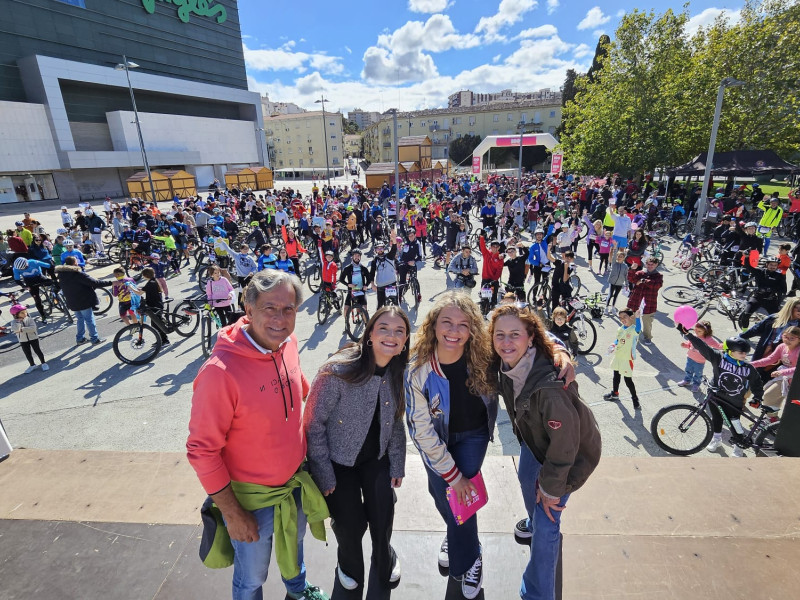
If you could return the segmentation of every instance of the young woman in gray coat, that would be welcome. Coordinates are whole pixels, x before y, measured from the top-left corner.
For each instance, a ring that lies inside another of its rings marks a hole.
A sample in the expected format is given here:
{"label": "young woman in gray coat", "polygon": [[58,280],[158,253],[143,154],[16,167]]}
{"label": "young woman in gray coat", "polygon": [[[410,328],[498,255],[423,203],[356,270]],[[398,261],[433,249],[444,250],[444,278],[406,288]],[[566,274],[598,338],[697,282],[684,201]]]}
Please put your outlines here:
{"label": "young woman in gray coat", "polygon": [[405,409],[404,373],[409,357],[408,340],[410,325],[406,314],[395,305],[379,308],[367,324],[360,342],[344,347],[322,366],[311,386],[304,414],[308,448],[307,452],[312,478],[325,496],[332,520],[331,525],[338,542],[338,562],[332,600],[362,598],[365,585],[362,538],[369,526],[372,543],[372,556],[366,600],[387,600],[400,578],[400,563],[390,543],[393,525],[395,494],[393,489],[401,485],[404,474],[406,439],[402,417]]}

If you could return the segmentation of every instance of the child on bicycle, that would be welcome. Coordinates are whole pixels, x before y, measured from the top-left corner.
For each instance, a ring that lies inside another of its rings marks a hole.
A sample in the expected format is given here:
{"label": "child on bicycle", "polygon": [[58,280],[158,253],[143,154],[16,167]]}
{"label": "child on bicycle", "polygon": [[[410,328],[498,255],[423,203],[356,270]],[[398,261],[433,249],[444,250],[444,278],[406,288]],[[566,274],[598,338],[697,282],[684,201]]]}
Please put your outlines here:
{"label": "child on bicycle", "polygon": [[132,278],[126,276],[123,268],[118,267],[113,270],[115,281],[112,285],[112,293],[118,300],[118,308],[120,317],[126,326],[138,322],[137,314],[132,308],[131,294],[130,287],[136,283]]}
{"label": "child on bicycle", "polygon": [[334,252],[331,248],[324,252],[322,262],[322,273],[323,291],[331,293],[335,292],[338,279],[338,267],[334,259]]}
{"label": "child on bicycle", "polygon": [[167,334],[170,330],[163,315],[164,307],[161,290],[156,278],[154,270],[150,267],[147,267],[142,270],[142,276],[146,280],[145,284],[138,288],[134,286],[128,286],[131,292],[140,296],[144,297],[144,305],[140,309],[140,313],[146,313],[150,318],[152,323],[161,335],[162,341],[162,345],[166,345],[170,343]]}
{"label": "child on bicycle", "polygon": [[560,340],[564,346],[568,348],[573,356],[577,356],[577,338],[571,325],[567,322],[568,316],[567,310],[562,307],[558,307],[552,311],[552,320],[550,324],[549,331]]}
{"label": "child on bicycle", "polygon": [[221,326],[226,326],[235,322],[234,313],[232,305],[236,296],[235,291],[230,281],[223,277],[220,267],[216,265],[211,265],[208,269],[209,278],[205,285],[206,296],[210,306],[214,308],[221,321]]}
{"label": "child on bicycle", "polygon": [[636,354],[635,350],[639,335],[642,330],[641,313],[626,307],[619,311],[618,316],[622,325],[618,330],[616,339],[609,349],[609,354],[613,355],[611,367],[613,371],[613,384],[612,391],[604,395],[603,399],[607,401],[619,401],[619,386],[622,378],[631,393],[634,410],[640,410],[640,405],[634,383],[632,379],[633,370]]}
{"label": "child on bicycle", "polygon": [[744,457],[743,448],[737,443],[745,433],[739,417],[744,407],[745,396],[748,391],[752,391],[755,401],[760,404],[763,396],[763,385],[756,368],[745,360],[751,349],[749,342],[739,337],[727,338],[721,350],[710,347],[705,341],[688,330],[682,325],[678,323],[677,328],[703,357],[712,364],[713,374],[709,384],[709,396],[716,404],[719,410],[711,410],[713,438],[706,449],[711,452],[717,451],[721,443],[723,420],[722,411],[731,423],[731,438],[734,444],[733,457]]}
{"label": "child on bicycle", "polygon": [[[684,340],[680,345],[688,350],[684,377],[682,381],[678,383],[678,387],[684,387],[691,386],[691,392],[698,392],[700,388],[704,367],[706,360],[700,352],[694,348],[691,342]],[[722,345],[713,338],[713,331],[709,321],[699,321],[693,328],[694,334],[701,339],[709,346],[716,349],[721,349]]]}

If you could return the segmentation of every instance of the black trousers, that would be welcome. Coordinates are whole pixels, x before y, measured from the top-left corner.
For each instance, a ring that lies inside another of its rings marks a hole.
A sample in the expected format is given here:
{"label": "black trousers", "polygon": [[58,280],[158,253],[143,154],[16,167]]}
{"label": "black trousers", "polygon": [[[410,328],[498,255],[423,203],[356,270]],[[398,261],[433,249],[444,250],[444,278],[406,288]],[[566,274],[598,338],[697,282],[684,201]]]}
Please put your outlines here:
{"label": "black trousers", "polygon": [[23,352],[28,361],[32,367],[35,363],[33,357],[33,352],[37,355],[41,363],[46,363],[44,356],[40,348],[39,341],[38,339],[27,341],[21,341],[19,342]]}
{"label": "black trousers", "polygon": [[331,526],[337,539],[338,548],[337,552],[339,569],[360,584],[357,589],[349,592],[340,586],[336,577],[332,600],[340,598],[362,599],[365,580],[365,569],[362,545],[363,535],[369,527],[372,546],[372,551],[366,600],[384,600],[390,597],[391,591],[389,579],[396,554],[390,544],[393,526],[395,493],[391,486],[388,454],[380,459],[372,459],[357,466],[349,467],[333,463],[336,480],[336,489],[326,499],[332,520]]}
{"label": "black trousers", "polygon": [[[638,399],[634,383],[632,377],[624,376],[624,381],[626,385],[630,392],[633,399]],[[622,377],[620,372],[615,370],[613,373],[613,387],[612,391],[615,393],[618,393]]]}
{"label": "black trousers", "polygon": [[615,306],[619,294],[623,286],[611,284],[610,290],[607,302],[607,306]]}
{"label": "black trousers", "polygon": [[[726,402],[718,398],[716,400],[718,408],[723,411],[730,422],[731,421],[738,420],[741,414],[741,410]],[[710,411],[712,422],[712,428],[714,433],[719,434],[722,432],[724,421],[722,416],[719,411],[714,406],[710,407]],[[732,430],[731,433],[735,435],[739,434]]]}

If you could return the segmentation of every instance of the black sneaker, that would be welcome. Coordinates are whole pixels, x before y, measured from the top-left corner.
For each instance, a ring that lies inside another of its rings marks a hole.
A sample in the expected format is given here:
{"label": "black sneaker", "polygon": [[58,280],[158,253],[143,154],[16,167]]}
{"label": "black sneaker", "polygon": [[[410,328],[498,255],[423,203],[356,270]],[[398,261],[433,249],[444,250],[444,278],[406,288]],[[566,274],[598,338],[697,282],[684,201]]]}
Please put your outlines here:
{"label": "black sneaker", "polygon": [[479,555],[472,567],[461,577],[461,581],[462,595],[469,600],[472,600],[478,596],[482,588],[483,577],[482,564],[482,557]]}
{"label": "black sneaker", "polygon": [[445,536],[440,548],[438,555],[438,563],[439,571],[442,576],[447,576],[449,573],[449,564],[448,541],[447,536]]}
{"label": "black sneaker", "polygon": [[530,541],[532,537],[532,533],[529,527],[529,522],[527,518],[524,518],[517,522],[514,529],[514,537],[516,542],[522,545],[530,546]]}
{"label": "black sneaker", "polygon": [[85,338],[84,337],[83,339],[76,341],[76,346],[82,345],[83,344],[88,343],[89,340]]}
{"label": "black sneaker", "polygon": [[603,399],[607,401],[618,401],[619,399],[619,393],[617,392],[609,392],[603,396]]}
{"label": "black sneaker", "polygon": [[639,402],[638,398],[633,398],[633,408],[636,410],[640,410],[641,408],[640,402]]}

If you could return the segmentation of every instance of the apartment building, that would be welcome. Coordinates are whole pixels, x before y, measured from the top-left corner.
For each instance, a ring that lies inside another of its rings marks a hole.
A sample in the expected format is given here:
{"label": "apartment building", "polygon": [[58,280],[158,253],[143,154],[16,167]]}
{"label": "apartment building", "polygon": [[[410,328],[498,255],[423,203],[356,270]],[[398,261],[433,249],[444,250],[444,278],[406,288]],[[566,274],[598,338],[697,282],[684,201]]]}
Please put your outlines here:
{"label": "apartment building", "polygon": [[361,155],[361,134],[347,134],[343,136],[344,138],[344,151],[346,157],[355,158],[359,158]]}
{"label": "apartment building", "polygon": [[457,107],[486,105],[495,103],[518,102],[530,100],[540,100],[542,101],[553,100],[561,101],[561,91],[553,91],[548,88],[544,88],[535,92],[514,92],[510,89],[506,89],[495,93],[476,93],[469,90],[462,90],[448,96],[448,107],[453,108]]}
{"label": "apartment building", "polygon": [[[491,135],[516,134],[520,123],[525,123],[525,132],[549,133],[554,134],[561,121],[561,102],[559,94],[558,99],[530,100],[489,105],[434,109],[397,113],[398,137],[427,135],[432,141],[432,160],[447,160],[449,143],[465,135],[476,135],[482,138]],[[392,113],[384,112],[380,121],[371,125],[363,132],[364,156],[370,162],[393,162],[392,133]]]}
{"label": "apartment building", "polygon": [[298,114],[304,112],[306,110],[293,103],[287,102],[275,102],[270,100],[268,94],[261,97],[262,110],[263,116],[270,116],[282,114]]}
{"label": "apartment building", "polygon": [[326,145],[329,168],[342,167],[345,154],[341,112],[325,112],[323,117],[323,111],[306,111],[306,112],[273,116],[264,118],[264,128],[273,167],[278,170],[291,168],[302,169],[326,169]]}
{"label": "apartment building", "polygon": [[364,130],[372,124],[379,121],[381,117],[380,111],[366,111],[356,108],[348,113],[347,117],[348,121],[355,123],[360,130]]}

